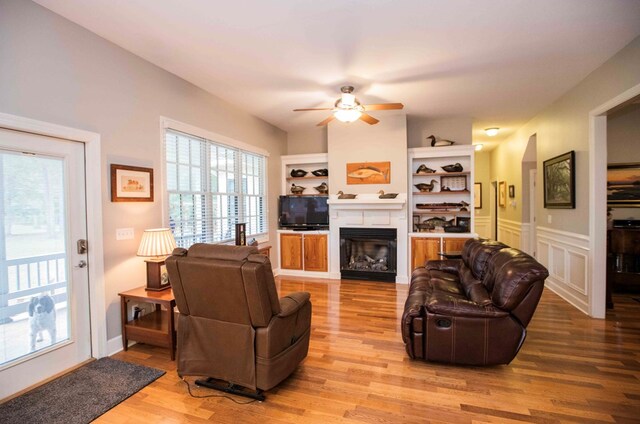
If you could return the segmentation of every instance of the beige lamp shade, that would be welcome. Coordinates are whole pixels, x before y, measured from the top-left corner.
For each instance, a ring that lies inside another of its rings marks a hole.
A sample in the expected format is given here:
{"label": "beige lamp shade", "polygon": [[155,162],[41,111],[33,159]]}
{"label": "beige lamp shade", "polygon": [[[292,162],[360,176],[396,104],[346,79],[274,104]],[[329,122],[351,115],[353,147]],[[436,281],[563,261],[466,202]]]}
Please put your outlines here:
{"label": "beige lamp shade", "polygon": [[148,229],[144,231],[140,245],[136,256],[151,257],[166,256],[171,254],[176,247],[176,243],[173,234],[169,228],[159,228],[155,229]]}

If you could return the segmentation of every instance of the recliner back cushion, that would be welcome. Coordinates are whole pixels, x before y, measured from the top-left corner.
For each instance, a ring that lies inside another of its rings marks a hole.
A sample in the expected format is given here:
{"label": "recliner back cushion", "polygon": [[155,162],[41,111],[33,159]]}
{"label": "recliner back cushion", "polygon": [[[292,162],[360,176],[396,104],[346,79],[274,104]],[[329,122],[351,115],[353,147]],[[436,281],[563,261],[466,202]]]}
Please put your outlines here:
{"label": "recliner back cushion", "polygon": [[462,255],[462,259],[466,266],[470,268],[475,278],[479,280],[483,279],[487,271],[488,262],[492,255],[499,250],[508,246],[498,241],[483,239],[470,239],[463,245]]}
{"label": "recliner back cushion", "polygon": [[505,248],[491,256],[488,266],[488,272],[483,281],[484,284],[490,294],[493,305],[510,311],[519,305],[531,288],[534,283],[545,280],[548,275],[548,270],[529,255],[519,250],[511,248]]}

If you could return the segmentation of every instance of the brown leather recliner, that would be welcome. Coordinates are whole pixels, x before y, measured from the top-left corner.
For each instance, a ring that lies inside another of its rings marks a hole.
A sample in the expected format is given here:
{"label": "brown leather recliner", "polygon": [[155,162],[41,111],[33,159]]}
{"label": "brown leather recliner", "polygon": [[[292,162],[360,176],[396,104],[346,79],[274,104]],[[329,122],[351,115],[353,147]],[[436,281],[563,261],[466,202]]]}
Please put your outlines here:
{"label": "brown leather recliner", "polygon": [[543,290],[548,271],[532,257],[516,249],[508,248],[500,242],[477,239],[466,241],[460,260],[429,261],[424,268],[418,268],[413,274],[402,320],[402,335],[409,357],[423,360],[458,364],[479,365],[509,364],[516,355],[526,338],[526,328],[533,315]]}
{"label": "brown leather recliner", "polygon": [[[203,376],[228,382],[230,386],[211,386],[231,393],[239,386],[257,391],[251,396],[263,399],[261,391],[271,389],[291,374],[307,355],[310,336],[311,310],[310,296],[308,292],[291,293],[279,300],[268,256],[258,254],[256,247],[203,244],[195,244],[188,249],[177,248],[166,261],[167,269],[179,312],[177,335],[177,371],[180,376]],[[200,379],[197,384],[206,385]],[[247,391],[239,390],[243,395]]]}

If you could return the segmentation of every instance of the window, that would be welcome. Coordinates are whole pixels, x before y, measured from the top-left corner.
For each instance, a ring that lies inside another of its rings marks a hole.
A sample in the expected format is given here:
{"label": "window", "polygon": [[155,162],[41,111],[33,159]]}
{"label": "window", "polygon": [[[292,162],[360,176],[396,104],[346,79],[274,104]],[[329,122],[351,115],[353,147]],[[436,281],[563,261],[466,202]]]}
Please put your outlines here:
{"label": "window", "polygon": [[177,244],[185,248],[195,243],[204,242],[213,243],[235,240],[235,223],[246,223],[247,236],[258,236],[267,232],[265,181],[266,157],[262,155],[213,141],[172,130],[166,130],[165,137],[166,178],[169,210],[169,224],[173,231]]}

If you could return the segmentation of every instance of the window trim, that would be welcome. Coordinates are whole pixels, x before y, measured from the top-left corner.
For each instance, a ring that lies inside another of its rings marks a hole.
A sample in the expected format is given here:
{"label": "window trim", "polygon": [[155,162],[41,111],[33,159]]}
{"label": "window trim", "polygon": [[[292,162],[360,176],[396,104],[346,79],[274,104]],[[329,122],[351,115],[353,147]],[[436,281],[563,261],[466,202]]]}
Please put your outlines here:
{"label": "window trim", "polygon": [[[269,152],[259,147],[213,132],[188,124],[165,117],[161,115],[160,120],[161,160],[160,175],[162,186],[162,191],[160,195],[162,210],[162,222],[165,227],[169,226],[168,204],[167,161],[165,145],[166,131],[173,130],[204,139],[249,153],[260,155],[264,157],[264,183],[265,215],[266,231],[252,236],[261,243],[268,242],[270,237],[269,218],[269,183],[268,179],[269,159]],[[216,243],[224,244],[228,244],[228,241],[222,241]]]}

